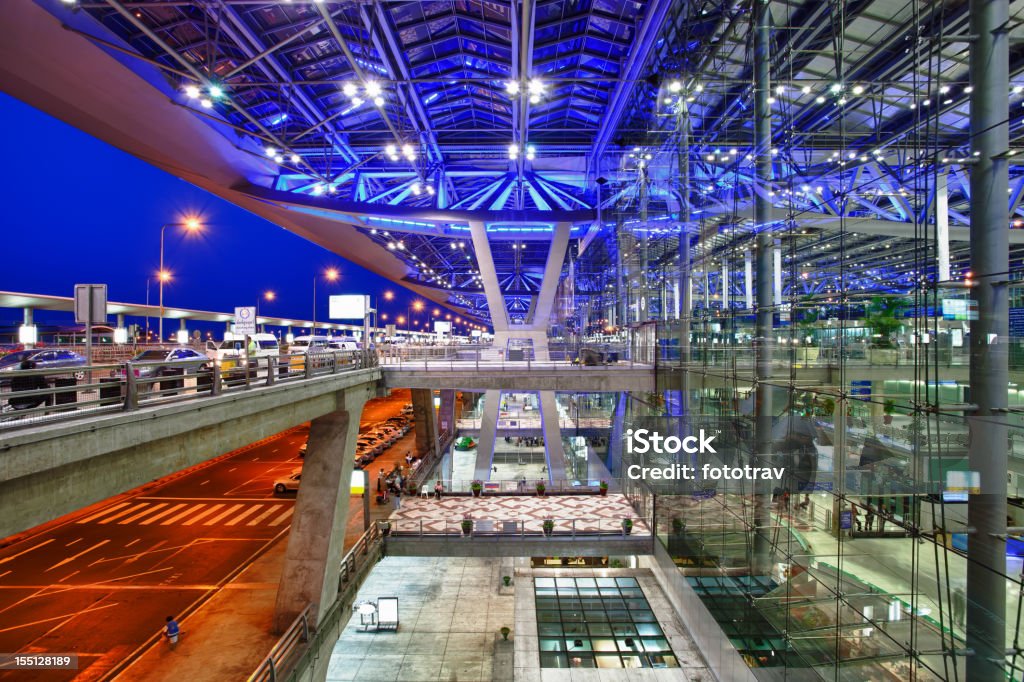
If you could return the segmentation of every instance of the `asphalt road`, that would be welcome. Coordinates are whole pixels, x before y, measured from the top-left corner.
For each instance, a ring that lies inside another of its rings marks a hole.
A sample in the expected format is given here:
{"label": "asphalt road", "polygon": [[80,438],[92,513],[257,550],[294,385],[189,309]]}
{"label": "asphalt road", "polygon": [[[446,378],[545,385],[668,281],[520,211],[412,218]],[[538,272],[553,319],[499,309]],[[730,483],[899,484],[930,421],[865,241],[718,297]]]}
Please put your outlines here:
{"label": "asphalt road", "polygon": [[[99,680],[151,643],[169,614],[179,615],[199,605],[289,530],[295,495],[277,496],[272,493],[273,481],[302,466],[296,452],[308,435],[308,426],[293,429],[193,468],[40,527],[0,550],[0,653],[77,653],[78,670],[0,671],[0,680]],[[409,398],[407,390],[367,404],[361,421],[366,425],[397,413]],[[375,463],[402,459],[412,432]]]}

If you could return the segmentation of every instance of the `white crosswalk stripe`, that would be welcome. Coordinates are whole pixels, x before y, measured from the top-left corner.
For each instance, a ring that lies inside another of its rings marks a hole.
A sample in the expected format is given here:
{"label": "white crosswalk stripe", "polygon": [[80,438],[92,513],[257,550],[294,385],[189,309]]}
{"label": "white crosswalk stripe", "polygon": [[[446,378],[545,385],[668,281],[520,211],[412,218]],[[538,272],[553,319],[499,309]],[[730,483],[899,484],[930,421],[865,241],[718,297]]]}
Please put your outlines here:
{"label": "white crosswalk stripe", "polygon": [[289,521],[295,506],[286,502],[267,500],[266,504],[254,500],[232,503],[229,498],[222,503],[178,501],[166,498],[164,502],[119,503],[77,521],[78,525],[93,522],[100,524],[152,526],[199,526],[278,527]]}

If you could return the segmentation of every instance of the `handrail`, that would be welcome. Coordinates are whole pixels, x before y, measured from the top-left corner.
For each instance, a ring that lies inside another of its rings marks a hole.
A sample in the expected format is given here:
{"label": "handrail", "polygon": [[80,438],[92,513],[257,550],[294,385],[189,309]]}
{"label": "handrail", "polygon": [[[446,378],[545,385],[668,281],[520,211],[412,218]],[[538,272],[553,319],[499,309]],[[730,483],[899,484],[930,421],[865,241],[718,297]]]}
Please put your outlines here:
{"label": "handrail", "polygon": [[372,352],[333,350],[308,354],[286,354],[217,360],[209,358],[118,363],[19,370],[0,373],[0,430],[21,428],[120,411],[132,411],[145,407],[220,395],[224,393],[331,375],[379,366],[377,356]]}
{"label": "handrail", "polygon": [[481,518],[474,515],[458,519],[420,518],[402,519],[390,519],[382,524],[385,528],[385,533],[392,537],[438,538],[443,539],[469,539],[481,537],[509,538],[513,537],[537,539],[544,537],[574,538],[583,537],[591,539],[596,536],[611,537],[637,536],[647,538],[651,536],[651,531],[646,520],[636,516],[626,516],[619,518],[559,518],[541,519],[507,518]]}
{"label": "handrail", "polygon": [[379,560],[383,545],[380,529],[374,524],[359,538],[342,559],[339,572],[339,593],[337,598],[322,614],[318,622],[312,622],[312,604],[308,605],[289,627],[252,674],[248,677],[248,682],[275,682],[280,679],[297,679],[302,671],[315,661],[327,635],[339,623],[347,602],[351,601],[368,569]]}

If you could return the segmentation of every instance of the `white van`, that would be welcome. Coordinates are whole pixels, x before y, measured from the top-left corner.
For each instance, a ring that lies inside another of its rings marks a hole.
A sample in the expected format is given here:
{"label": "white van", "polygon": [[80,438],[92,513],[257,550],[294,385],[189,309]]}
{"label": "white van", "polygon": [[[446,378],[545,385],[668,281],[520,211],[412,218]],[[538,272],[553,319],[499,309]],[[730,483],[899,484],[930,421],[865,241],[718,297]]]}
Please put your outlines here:
{"label": "white van", "polygon": [[317,335],[313,336],[304,336],[295,338],[289,345],[289,354],[305,354],[311,351],[315,353],[329,350],[332,342],[331,338],[325,335]]}
{"label": "white van", "polygon": [[[211,341],[207,342],[206,355],[223,369],[228,369],[245,360],[250,354],[247,346],[248,340],[244,337],[225,340],[218,345]],[[273,334],[265,333],[258,333],[248,337],[257,346],[251,355],[255,358],[266,357],[277,357],[280,353],[279,341]]]}

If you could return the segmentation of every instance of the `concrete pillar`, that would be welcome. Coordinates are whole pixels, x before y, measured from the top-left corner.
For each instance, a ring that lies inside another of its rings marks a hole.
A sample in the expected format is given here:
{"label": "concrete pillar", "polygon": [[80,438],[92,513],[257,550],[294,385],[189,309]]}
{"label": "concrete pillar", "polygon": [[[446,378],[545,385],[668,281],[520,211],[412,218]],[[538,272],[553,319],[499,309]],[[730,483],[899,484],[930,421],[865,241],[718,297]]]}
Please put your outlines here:
{"label": "concrete pillar", "polygon": [[541,411],[542,427],[545,449],[545,455],[550,481],[560,481],[566,479],[565,457],[564,446],[561,437],[561,430],[559,422],[557,405],[554,391],[539,391]]}
{"label": "concrete pillar", "polygon": [[[772,451],[772,417],[771,390],[773,337],[773,238],[766,228],[771,219],[771,204],[766,196],[772,180],[772,139],[770,98],[770,10],[767,2],[756,0],[754,4],[754,122],[756,181],[763,191],[755,192],[754,223],[757,231],[756,250],[756,281],[755,377],[756,381],[754,442],[753,457],[755,466],[770,466]],[[770,513],[771,491],[769,486],[759,483],[755,487],[752,571],[753,575],[768,575],[770,568]]]}
{"label": "concrete pillar", "polygon": [[455,429],[456,417],[455,411],[456,391],[453,389],[445,389],[440,391],[440,409],[438,415],[438,432],[439,436],[443,433],[453,434]]}
{"label": "concrete pillar", "polygon": [[[23,308],[23,326],[29,327],[34,325],[34,310],[29,307]],[[32,343],[24,343],[24,348],[28,350],[34,349],[36,344]]]}
{"label": "concrete pillar", "polygon": [[978,301],[978,318],[970,322],[970,398],[979,408],[968,419],[970,468],[979,475],[981,490],[968,496],[968,525],[974,529],[968,541],[967,582],[966,647],[974,653],[967,657],[967,678],[971,680],[1003,680],[1006,675],[1005,653],[1007,608],[1005,542],[999,535],[1006,533],[1008,449],[1007,403],[1009,331],[1007,274],[1009,270],[1008,193],[1009,48],[1009,0],[971,0],[969,4],[970,62],[970,136],[977,163],[970,167],[970,259],[975,283],[970,296]]}
{"label": "concrete pillar", "polygon": [[350,483],[360,415],[369,394],[369,389],[348,390],[338,395],[338,409],[312,421],[300,488],[295,506],[277,598],[274,621],[274,632],[280,635],[309,604],[313,606],[313,622],[318,623],[338,595],[339,577],[349,507]]}
{"label": "concrete pillar", "polygon": [[439,450],[438,441],[437,414],[433,404],[433,392],[428,389],[412,389],[413,416],[415,432],[415,446],[417,455],[423,457],[432,452],[436,454]]}
{"label": "concrete pillar", "polygon": [[499,415],[501,398],[501,390],[486,390],[481,418],[480,434],[477,449],[477,456],[475,468],[475,478],[481,480],[489,480],[492,468],[493,457],[497,432],[497,423]]}

